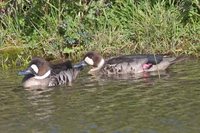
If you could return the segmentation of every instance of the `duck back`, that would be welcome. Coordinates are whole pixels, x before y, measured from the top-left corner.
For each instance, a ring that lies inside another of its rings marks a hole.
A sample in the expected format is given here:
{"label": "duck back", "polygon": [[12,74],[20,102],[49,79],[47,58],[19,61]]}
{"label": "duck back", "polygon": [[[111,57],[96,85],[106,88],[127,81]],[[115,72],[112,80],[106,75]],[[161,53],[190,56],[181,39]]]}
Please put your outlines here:
{"label": "duck back", "polygon": [[112,59],[107,61],[104,66],[102,70],[103,73],[106,74],[124,74],[131,73],[129,74],[134,73],[139,73],[143,71],[142,64],[146,63],[147,61],[148,63],[148,60],[144,58],[145,59],[136,59],[131,58],[127,57],[129,58],[121,57],[123,58],[117,58],[117,61],[115,61]]}
{"label": "duck back", "polygon": [[67,84],[71,86],[72,81],[76,79],[77,76],[80,71],[81,70],[72,69],[68,69],[64,71],[61,71],[57,74],[53,74],[55,75],[51,76],[50,82],[49,80],[49,86],[55,86],[60,85]]}

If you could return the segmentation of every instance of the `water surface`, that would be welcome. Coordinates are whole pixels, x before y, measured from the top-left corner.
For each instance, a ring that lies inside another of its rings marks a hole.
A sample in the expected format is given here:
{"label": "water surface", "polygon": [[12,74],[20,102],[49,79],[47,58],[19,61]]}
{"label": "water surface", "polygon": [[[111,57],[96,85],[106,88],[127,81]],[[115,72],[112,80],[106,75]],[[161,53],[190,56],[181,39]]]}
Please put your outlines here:
{"label": "water surface", "polygon": [[7,133],[92,133],[173,133],[200,133],[200,75],[199,68],[200,62],[196,61],[189,61],[172,66],[167,74],[159,76],[153,76],[149,78],[122,80],[118,80],[104,79],[98,80],[90,76],[83,72],[75,82],[72,87],[68,87],[64,86],[45,90],[29,91],[22,88],[20,83],[22,78],[16,74],[18,70],[5,71],[0,70],[0,132]]}

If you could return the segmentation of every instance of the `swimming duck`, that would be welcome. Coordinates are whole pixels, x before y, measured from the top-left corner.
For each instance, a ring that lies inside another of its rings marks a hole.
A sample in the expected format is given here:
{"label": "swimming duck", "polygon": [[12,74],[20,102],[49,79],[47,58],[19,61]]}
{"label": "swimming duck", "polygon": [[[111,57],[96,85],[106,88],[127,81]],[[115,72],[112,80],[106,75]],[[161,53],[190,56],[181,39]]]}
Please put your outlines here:
{"label": "swimming duck", "polygon": [[70,61],[67,61],[63,63],[57,64],[51,64],[47,61],[41,58],[33,58],[30,63],[27,69],[23,70],[19,72],[19,75],[25,75],[25,76],[22,81],[23,87],[28,88],[36,87],[40,87],[44,88],[49,87],[66,84],[71,85],[72,81],[75,80],[75,79],[82,68],[80,67],[73,68],[73,67]]}
{"label": "swimming duck", "polygon": [[98,73],[109,75],[124,74],[135,74],[143,72],[147,72],[160,71],[167,69],[170,65],[178,61],[179,59],[175,57],[168,57],[161,55],[146,54],[134,55],[124,55],[110,58],[106,60],[98,53],[96,52],[88,52],[80,63],[76,64],[75,67],[77,67],[89,65],[93,67],[94,68],[90,69],[88,73],[94,75]]}

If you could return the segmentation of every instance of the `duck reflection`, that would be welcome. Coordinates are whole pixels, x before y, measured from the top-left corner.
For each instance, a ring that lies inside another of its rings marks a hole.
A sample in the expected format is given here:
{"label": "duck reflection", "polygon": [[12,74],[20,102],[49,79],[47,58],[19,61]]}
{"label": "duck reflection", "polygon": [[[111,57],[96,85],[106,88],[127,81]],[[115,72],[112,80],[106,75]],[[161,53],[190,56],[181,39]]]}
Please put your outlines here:
{"label": "duck reflection", "polygon": [[27,100],[30,104],[31,108],[31,113],[35,115],[35,116],[38,120],[42,120],[49,119],[54,111],[56,107],[53,100],[52,99],[52,90],[54,89],[50,88],[45,88],[47,89],[31,89],[33,90],[28,89],[27,92],[28,90],[28,95]]}
{"label": "duck reflection", "polygon": [[113,83],[116,84],[116,82],[120,82],[121,86],[123,84],[128,84],[137,83],[149,86],[149,85],[153,85],[160,80],[167,79],[170,77],[170,71],[164,70],[166,71],[145,72],[136,74],[127,74],[103,75],[92,75],[88,76],[87,81],[88,79],[87,83],[84,84],[84,86],[93,86],[98,85],[103,86],[113,84]]}
{"label": "duck reflection", "polygon": [[104,80],[133,80],[137,81],[144,80],[151,78],[155,78],[168,77],[170,76],[169,71],[165,70],[166,71],[159,71],[149,72],[145,72],[134,74],[121,74],[105,75],[93,75],[92,74],[91,79],[95,79],[99,80],[103,79]]}

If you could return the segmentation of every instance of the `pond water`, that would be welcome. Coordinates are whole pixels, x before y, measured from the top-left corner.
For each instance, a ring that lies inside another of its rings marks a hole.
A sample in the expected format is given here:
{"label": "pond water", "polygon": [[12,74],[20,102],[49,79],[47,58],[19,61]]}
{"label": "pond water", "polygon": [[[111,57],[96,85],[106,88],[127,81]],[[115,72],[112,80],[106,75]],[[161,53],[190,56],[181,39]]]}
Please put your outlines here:
{"label": "pond water", "polygon": [[199,68],[200,62],[193,60],[174,65],[170,68],[168,73],[163,76],[153,76],[149,78],[145,78],[138,80],[134,79],[126,80],[117,80],[105,79],[98,80],[88,75],[84,72],[80,75],[71,88],[65,86],[43,90],[31,91],[23,89],[20,83],[22,78],[16,74],[18,70],[0,71],[0,132],[7,133],[90,133],[200,133],[200,73]]}

